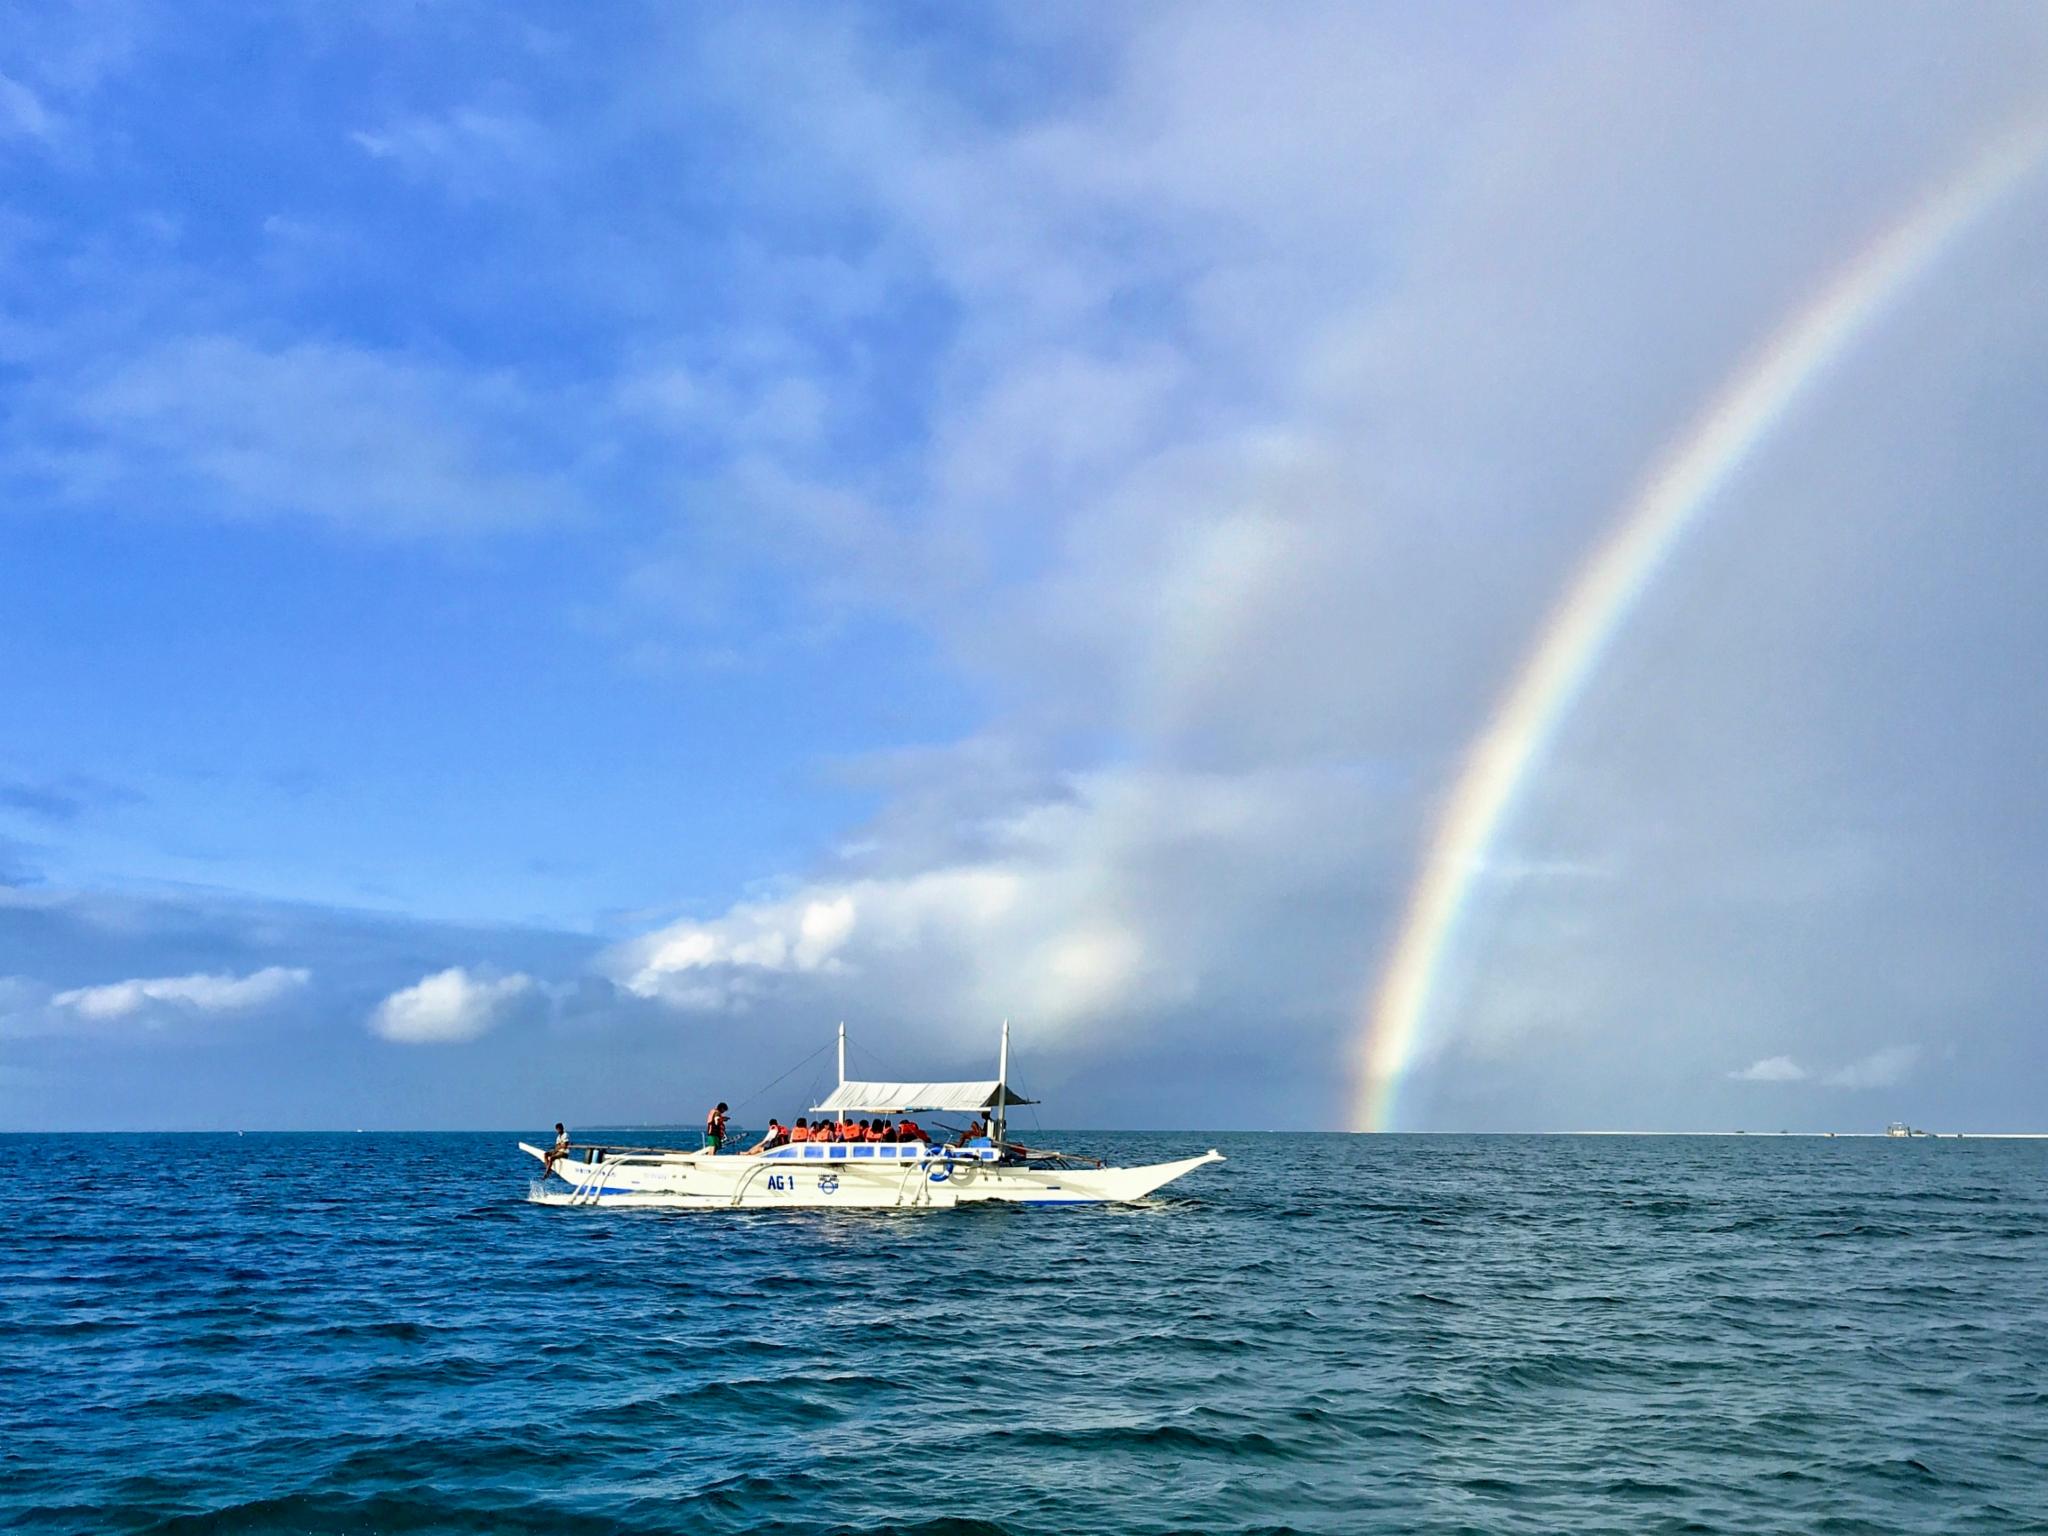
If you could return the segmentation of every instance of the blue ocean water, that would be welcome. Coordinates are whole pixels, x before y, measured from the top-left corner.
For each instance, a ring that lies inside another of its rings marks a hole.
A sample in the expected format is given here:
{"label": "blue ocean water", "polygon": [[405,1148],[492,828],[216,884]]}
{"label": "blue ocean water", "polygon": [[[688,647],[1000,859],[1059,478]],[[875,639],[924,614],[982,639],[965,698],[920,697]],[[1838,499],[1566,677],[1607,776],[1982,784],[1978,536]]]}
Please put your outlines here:
{"label": "blue ocean water", "polygon": [[49,1136],[0,1138],[18,1181],[0,1265],[0,1527],[31,1532],[1630,1532],[2048,1532],[2048,1143],[1782,1139],[1091,1135],[1057,1139],[1123,1161],[1155,1161],[1218,1145],[1231,1157],[1139,1207],[913,1213],[593,1211],[527,1204],[530,1164],[504,1135]]}

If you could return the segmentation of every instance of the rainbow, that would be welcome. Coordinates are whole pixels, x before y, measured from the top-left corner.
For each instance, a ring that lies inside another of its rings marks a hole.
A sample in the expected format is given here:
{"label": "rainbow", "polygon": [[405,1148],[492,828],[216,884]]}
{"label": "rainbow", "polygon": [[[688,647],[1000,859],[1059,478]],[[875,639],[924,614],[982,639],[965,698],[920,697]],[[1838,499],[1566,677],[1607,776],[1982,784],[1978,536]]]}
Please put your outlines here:
{"label": "rainbow", "polygon": [[1978,217],[2006,196],[2048,156],[2048,118],[2033,118],[1995,142],[1839,270],[1820,294],[1803,305],[1737,370],[1655,466],[1547,618],[1535,644],[1468,755],[1428,843],[1389,952],[1365,1008],[1355,1062],[1353,1125],[1366,1131],[1392,1128],[1401,1082],[1423,1048],[1432,995],[1463,911],[1522,787],[1569,714],[1605,651],[1698,515],[1822,374]]}

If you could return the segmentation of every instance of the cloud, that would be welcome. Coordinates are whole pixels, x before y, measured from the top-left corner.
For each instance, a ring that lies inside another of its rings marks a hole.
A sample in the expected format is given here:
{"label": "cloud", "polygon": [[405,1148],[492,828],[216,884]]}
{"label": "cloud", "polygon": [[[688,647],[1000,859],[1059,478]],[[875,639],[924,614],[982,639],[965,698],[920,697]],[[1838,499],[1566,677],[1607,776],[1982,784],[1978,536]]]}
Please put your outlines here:
{"label": "cloud", "polygon": [[0,138],[18,136],[47,141],[54,135],[56,125],[54,118],[34,91],[4,74],[0,74]]}
{"label": "cloud", "polygon": [[73,774],[57,779],[0,781],[0,808],[15,810],[48,823],[71,823],[89,811],[134,803],[143,798],[133,790],[84,775]]}
{"label": "cloud", "polygon": [[22,812],[48,822],[67,822],[75,819],[84,808],[84,802],[77,796],[54,785],[22,782],[0,783],[0,807]]}
{"label": "cloud", "polygon": [[[1433,801],[1563,580],[1657,453],[1714,385],[1865,233],[1882,227],[2035,89],[2013,57],[2040,58],[2042,28],[2004,12],[1934,72],[1812,71],[1811,58],[1843,43],[1833,19],[1767,37],[1741,19],[1702,32],[1664,12],[1546,11],[1498,55],[1343,7],[1265,15],[1219,8],[1104,30],[1100,88],[989,116],[858,26],[801,36],[735,28],[716,52],[734,82],[759,78],[760,54],[785,55],[808,107],[760,127],[793,175],[876,224],[880,259],[962,315],[934,352],[935,391],[885,498],[857,464],[804,465],[878,517],[843,520],[845,550],[818,588],[924,624],[990,701],[991,733],[1067,767],[1067,796],[1014,785],[943,828],[907,795],[877,818],[878,873],[799,872],[777,897],[670,927],[612,957],[626,986],[688,1006],[743,1007],[819,985],[883,1006],[892,989],[923,1017],[996,1008],[1204,1030],[1204,1004],[1263,969],[1275,1011],[1341,1028],[1385,936],[1378,930]],[[1659,636],[1631,634],[1581,706],[1609,761],[1584,785],[1574,739],[1559,742],[1544,795],[1494,858],[1437,1022],[1446,1035],[1545,1052],[1562,1033],[1619,1040],[1643,1018],[1674,1078],[1819,1083],[1800,1060],[1843,1060],[1859,1043],[1792,1020],[1783,1054],[1728,1075],[1714,1018],[1847,985],[1873,891],[1814,834],[1836,776],[1796,786],[1747,747],[1759,719],[1828,698],[1831,658],[1737,634],[1703,645],[1695,608],[1668,638],[1724,673],[1716,735],[1660,709],[1655,725],[1598,733],[1618,688],[1661,689],[1628,663]],[[1307,795],[1283,813],[1179,837],[1169,808],[1198,780],[1258,803],[1271,786],[1335,763],[1374,778],[1376,793]],[[1842,455],[1817,453],[1817,484],[1761,491],[1748,530],[1830,520],[1851,533],[1944,500],[1829,497]],[[1799,563],[1797,592],[1735,547],[1707,596],[1740,629],[1752,582],[1775,579],[1825,623],[1825,561]],[[1866,62],[1922,56],[1936,24],[1899,15],[1854,40]],[[823,961],[795,959],[805,913],[824,905],[853,915]],[[1690,764],[1722,751],[1748,760],[1706,804],[1685,800]],[[2008,239],[1998,292],[2037,292]],[[670,400],[679,413],[715,403],[687,377]],[[1637,814],[1665,843],[1604,835]],[[1915,452],[1909,421],[1874,459]],[[1883,386],[1852,379],[1844,400],[1858,406]],[[1692,550],[1656,605],[1682,595]],[[1289,112],[1260,105],[1285,80]],[[1623,772],[1646,745],[1658,770]]]}
{"label": "cloud", "polygon": [[[834,1006],[941,1036],[967,1021],[1013,1018],[1053,1037],[1097,1041],[1143,1033],[1175,1010],[1259,1007],[1266,1028],[1305,1006],[1329,1007],[1354,980],[1354,956],[1303,955],[1302,912],[1357,903],[1352,871],[1375,830],[1378,788],[1368,776],[1333,768],[1228,774],[1125,768],[1048,781],[1020,802],[1021,778],[982,768],[989,801],[978,808],[960,775],[965,763],[938,757],[911,770],[932,780],[926,818],[912,808],[928,792],[902,785],[904,799],[849,856],[870,871],[802,882],[784,896],[738,903],[718,917],[678,921],[613,949],[600,964],[626,990],[689,1010],[751,1009],[770,1001]],[[1313,829],[1336,824],[1349,832],[1318,837]]]}
{"label": "cloud", "polygon": [[[818,833],[847,852],[747,872],[605,959],[626,1007],[903,1016],[929,1033],[1006,1012],[1058,1021],[1064,1040],[1226,1042],[1254,1020],[1272,1059],[1336,1060],[1443,785],[1556,590],[1657,451],[1773,323],[2042,78],[2039,11],[1750,14],[1560,6],[1472,19],[1309,5],[1003,13],[945,38],[884,13],[676,10],[624,55],[571,54],[529,78],[503,53],[458,54],[473,76],[406,78],[435,54],[408,29],[377,50],[404,111],[310,130],[359,174],[310,180],[281,215],[345,240],[300,287],[214,285],[270,206],[185,219],[206,277],[153,270],[81,290],[92,242],[59,239],[18,290],[62,293],[121,335],[30,359],[9,443],[72,500],[401,533],[526,525],[582,509],[542,582],[462,593],[543,620],[568,589],[643,658],[735,663],[875,621],[819,668],[866,743],[978,736],[863,786],[874,824]],[[1755,1020],[1757,1062],[1843,1062],[1912,1028],[1944,982],[2033,996],[2023,954],[2039,850],[1966,840],[1974,789],[2038,783],[2038,682],[2004,671],[2035,656],[2038,360],[1979,378],[1969,362],[2040,355],[2033,204],[1983,237],[1996,258],[1927,285],[1908,347],[1831,380],[1852,435],[1805,414],[1748,472],[1619,642],[1475,895],[1437,1021],[1447,1039],[1527,1049],[1517,1082],[1466,1124],[1579,1092],[1690,1114],[1703,1081],[1733,1099],[1725,1020]],[[457,955],[555,976],[547,959],[440,940],[352,993],[369,999]],[[1914,848],[1998,874],[1981,910],[1886,840],[1914,824]],[[1906,738],[1948,698],[1946,795]],[[2006,504],[2005,586],[1953,553],[1993,546]],[[791,759],[838,728],[786,709]],[[29,75],[68,128],[94,117]],[[2021,789],[2002,801],[2011,829],[2039,820]],[[324,195],[332,184],[375,185],[367,208]],[[1917,912],[1885,870],[1922,870]],[[603,81],[573,103],[529,84]],[[1949,636],[2005,625],[1967,657]],[[957,689],[960,707],[895,713]],[[877,650],[915,656],[910,686]]]}
{"label": "cloud", "polygon": [[1891,1087],[1902,1082],[1921,1054],[1916,1046],[1904,1045],[1883,1048],[1861,1059],[1826,1074],[1820,1079],[1826,1087],[1857,1090]]}
{"label": "cloud", "polygon": [[11,465],[22,477],[51,484],[71,500],[252,518],[303,517],[386,535],[416,535],[532,525],[576,511],[580,501],[564,473],[575,451],[550,423],[551,413],[509,374],[449,368],[408,356],[337,343],[308,341],[273,346],[217,332],[164,341],[102,364],[44,378],[26,392],[25,428],[16,431]]}
{"label": "cloud", "polygon": [[69,1010],[82,1018],[101,1021],[130,1017],[159,1004],[168,1009],[205,1013],[240,1011],[263,1006],[305,986],[311,978],[308,969],[271,966],[241,977],[230,974],[195,974],[173,977],[140,978],[56,992],[49,1000],[53,1007]]}
{"label": "cloud", "polygon": [[41,851],[30,844],[0,833],[0,889],[22,887],[34,884],[40,879],[40,868],[31,861],[31,856]]}
{"label": "cloud", "polygon": [[554,164],[551,141],[535,122],[518,115],[466,107],[438,116],[414,116],[395,120],[376,130],[357,130],[348,137],[370,157],[394,164],[410,177],[438,185],[458,199],[471,200],[502,193],[544,175]]}
{"label": "cloud", "polygon": [[1765,1083],[1786,1083],[1804,1081],[1810,1074],[1790,1057],[1780,1055],[1759,1059],[1744,1069],[1727,1074],[1732,1080]]}
{"label": "cloud", "polygon": [[425,977],[417,983],[392,994],[380,1003],[368,1022],[372,1031],[388,1040],[408,1044],[451,1043],[477,1038],[499,1022],[511,1004],[535,988],[532,978],[520,972],[492,979],[473,974],[459,965]]}

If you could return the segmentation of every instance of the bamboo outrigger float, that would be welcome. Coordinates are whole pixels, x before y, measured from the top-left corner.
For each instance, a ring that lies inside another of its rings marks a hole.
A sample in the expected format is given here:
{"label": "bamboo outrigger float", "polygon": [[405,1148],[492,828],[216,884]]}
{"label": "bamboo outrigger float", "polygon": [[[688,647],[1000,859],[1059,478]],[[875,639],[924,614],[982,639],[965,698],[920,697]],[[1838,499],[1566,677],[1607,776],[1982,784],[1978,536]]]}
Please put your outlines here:
{"label": "bamboo outrigger float", "polygon": [[1179,1161],[1114,1169],[1071,1154],[1024,1148],[1006,1136],[1009,1107],[1036,1102],[1016,1095],[1008,1086],[1009,1025],[1004,1023],[997,1079],[992,1081],[905,1083],[849,1081],[845,1074],[845,1029],[839,1026],[839,1086],[812,1111],[837,1117],[962,1111],[986,1117],[989,1134],[949,1146],[933,1142],[801,1142],[749,1154],[603,1145],[571,1148],[582,1156],[551,1159],[547,1149],[521,1142],[520,1149],[543,1162],[543,1178],[534,1184],[530,1197],[541,1204],[680,1208],[788,1207],[937,1208],[981,1202],[1058,1205],[1136,1201],[1205,1164],[1224,1160],[1216,1149]]}

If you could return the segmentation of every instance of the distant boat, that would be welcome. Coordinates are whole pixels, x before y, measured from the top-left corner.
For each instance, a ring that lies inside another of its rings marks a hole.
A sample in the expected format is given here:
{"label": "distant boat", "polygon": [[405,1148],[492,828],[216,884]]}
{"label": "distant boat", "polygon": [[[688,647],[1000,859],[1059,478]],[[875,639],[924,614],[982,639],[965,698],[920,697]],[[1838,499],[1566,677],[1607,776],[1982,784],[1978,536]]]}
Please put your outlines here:
{"label": "distant boat", "polygon": [[845,1075],[845,1030],[839,1029],[839,1086],[812,1111],[839,1119],[935,1112],[971,1114],[986,1123],[987,1132],[950,1146],[931,1141],[789,1143],[754,1154],[722,1154],[717,1151],[594,1146],[572,1147],[582,1157],[556,1157],[540,1146],[520,1142],[520,1150],[542,1161],[545,1172],[530,1197],[541,1204],[686,1208],[779,1207],[935,1208],[985,1202],[1054,1205],[1135,1201],[1223,1155],[1213,1148],[1195,1158],[1117,1169],[1072,1154],[1025,1147],[1007,1138],[1007,1111],[1013,1105],[1034,1103],[1013,1093],[1007,1082],[1009,1027],[1004,1023],[997,1078],[989,1081],[904,1083],[850,1082]]}
{"label": "distant boat", "polygon": [[1931,1138],[1934,1133],[1925,1130],[1914,1128],[1902,1121],[1894,1121],[1887,1126],[1886,1136],[1894,1138]]}

